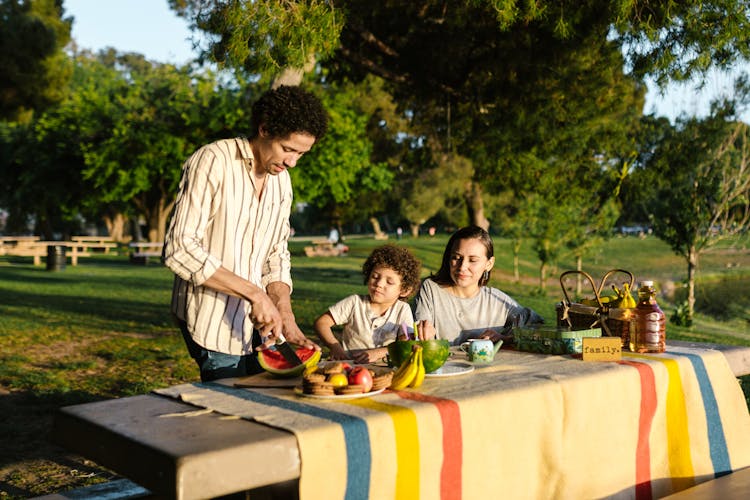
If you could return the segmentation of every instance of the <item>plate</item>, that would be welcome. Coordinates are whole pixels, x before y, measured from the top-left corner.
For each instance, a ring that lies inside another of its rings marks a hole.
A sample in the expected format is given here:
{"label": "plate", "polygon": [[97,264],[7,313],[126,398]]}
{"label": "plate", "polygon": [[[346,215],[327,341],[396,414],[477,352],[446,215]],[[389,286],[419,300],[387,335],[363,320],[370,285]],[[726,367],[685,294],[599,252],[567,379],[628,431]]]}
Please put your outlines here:
{"label": "plate", "polygon": [[471,363],[460,361],[448,361],[440,368],[434,372],[426,373],[424,377],[431,378],[448,377],[466,374],[474,371],[475,367]]}
{"label": "plate", "polygon": [[384,388],[364,393],[357,394],[329,395],[322,395],[310,394],[304,393],[301,387],[295,387],[294,391],[297,395],[314,399],[337,400],[347,400],[356,399],[373,396],[381,393],[386,389]]}

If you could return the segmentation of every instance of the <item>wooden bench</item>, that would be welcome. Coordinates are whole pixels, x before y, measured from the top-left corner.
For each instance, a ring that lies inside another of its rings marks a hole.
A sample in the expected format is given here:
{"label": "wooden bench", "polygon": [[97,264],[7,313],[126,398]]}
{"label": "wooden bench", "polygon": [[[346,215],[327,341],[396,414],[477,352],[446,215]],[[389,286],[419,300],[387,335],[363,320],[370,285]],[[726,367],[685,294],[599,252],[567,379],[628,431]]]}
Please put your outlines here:
{"label": "wooden bench", "polygon": [[35,497],[35,500],[90,500],[97,499],[118,500],[155,498],[150,491],[127,479],[117,479],[110,481],[76,489],[53,494]]}
{"label": "wooden bench", "polygon": [[74,236],[70,239],[79,245],[78,250],[85,252],[91,250],[96,250],[101,251],[106,254],[109,253],[110,249],[115,249],[119,246],[112,237],[86,236]]}
{"label": "wooden bench", "polygon": [[750,498],[750,466],[717,478],[706,481],[697,485],[662,498],[665,500],[702,500],[735,499]]}
{"label": "wooden bench", "polygon": [[0,255],[12,255],[12,251],[17,247],[19,243],[35,242],[40,240],[40,236],[0,236]]}
{"label": "wooden bench", "polygon": [[80,250],[77,243],[70,241],[43,241],[29,238],[17,240],[14,244],[3,244],[3,255],[10,256],[32,257],[35,266],[40,266],[42,257],[47,257],[48,253],[48,246],[62,246],[66,247],[66,257],[70,258],[72,266],[77,266],[79,257],[86,257],[91,256],[89,252]]}
{"label": "wooden bench", "polygon": [[38,236],[0,236],[0,245],[9,245],[13,246],[19,242],[27,241],[28,242],[39,241],[41,238]]}
{"label": "wooden bench", "polygon": [[305,246],[304,249],[306,256],[310,257],[319,256],[336,256],[341,255],[342,251],[340,248],[328,239],[320,239],[318,240],[312,240],[311,246]]}
{"label": "wooden bench", "polygon": [[160,260],[162,256],[163,242],[129,242],[130,254],[129,258],[131,263],[147,265],[150,258],[157,258]]}

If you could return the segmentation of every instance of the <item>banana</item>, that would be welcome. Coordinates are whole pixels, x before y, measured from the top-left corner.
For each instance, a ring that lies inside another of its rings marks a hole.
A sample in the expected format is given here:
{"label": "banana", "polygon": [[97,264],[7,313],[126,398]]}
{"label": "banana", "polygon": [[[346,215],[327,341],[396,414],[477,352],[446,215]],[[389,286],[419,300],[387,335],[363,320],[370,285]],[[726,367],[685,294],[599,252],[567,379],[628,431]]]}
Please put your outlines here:
{"label": "banana", "polygon": [[413,379],[409,385],[409,387],[415,388],[419,387],[423,383],[425,376],[425,371],[423,361],[423,352],[422,348],[417,350],[417,362],[416,360],[417,367],[417,371]]}
{"label": "banana", "polygon": [[623,299],[621,305],[622,308],[636,308],[636,303],[631,293],[630,288],[630,284],[626,282],[623,285]]}
{"label": "banana", "polygon": [[415,346],[415,350],[411,354],[409,358],[400,366],[394,374],[392,380],[390,387],[391,389],[398,390],[406,388],[412,381],[416,375],[418,370],[417,361],[418,356],[417,351],[421,350],[421,346]]}
{"label": "banana", "polygon": [[613,284],[612,288],[616,295],[616,297],[612,298],[611,302],[610,303],[610,307],[615,308],[619,308],[621,305],[623,299],[623,295],[622,292],[617,286]]}

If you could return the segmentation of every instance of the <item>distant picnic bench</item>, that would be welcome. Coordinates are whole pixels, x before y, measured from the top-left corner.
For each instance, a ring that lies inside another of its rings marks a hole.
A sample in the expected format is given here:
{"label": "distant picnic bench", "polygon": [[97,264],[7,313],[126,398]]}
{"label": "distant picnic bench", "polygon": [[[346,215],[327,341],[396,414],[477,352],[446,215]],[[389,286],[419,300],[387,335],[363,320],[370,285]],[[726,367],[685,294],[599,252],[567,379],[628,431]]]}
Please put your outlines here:
{"label": "distant picnic bench", "polygon": [[78,262],[78,257],[86,257],[91,256],[89,252],[81,249],[80,244],[72,241],[44,241],[36,236],[9,236],[7,237],[0,237],[0,255],[28,257],[32,257],[34,266],[41,266],[41,259],[48,256],[48,247],[53,246],[62,246],[66,248],[66,257],[70,258],[72,266],[76,266]]}
{"label": "distant picnic bench", "polygon": [[160,260],[162,255],[163,243],[161,242],[132,242],[128,244],[130,251],[129,259],[131,263],[147,265],[150,258],[156,258]]}
{"label": "distant picnic bench", "polygon": [[72,236],[71,239],[74,242],[79,244],[79,250],[85,252],[92,250],[102,251],[104,253],[109,253],[110,250],[118,248],[118,244],[112,237],[106,236]]}
{"label": "distant picnic bench", "polygon": [[334,244],[331,240],[326,239],[311,240],[311,246],[305,246],[304,249],[306,256],[310,257],[317,256],[338,256],[345,253],[345,248]]}

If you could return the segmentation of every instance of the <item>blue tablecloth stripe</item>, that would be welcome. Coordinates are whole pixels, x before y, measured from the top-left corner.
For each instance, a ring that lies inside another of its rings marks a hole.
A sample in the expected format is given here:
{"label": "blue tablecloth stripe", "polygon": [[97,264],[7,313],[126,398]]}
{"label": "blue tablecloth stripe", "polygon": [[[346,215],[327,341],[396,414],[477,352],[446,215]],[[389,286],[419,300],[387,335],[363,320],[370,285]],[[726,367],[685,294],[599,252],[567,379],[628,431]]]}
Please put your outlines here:
{"label": "blue tablecloth stripe", "polygon": [[704,405],[708,427],[708,434],[711,460],[714,468],[714,474],[716,478],[730,473],[732,470],[728,452],[727,444],[715,394],[703,360],[699,355],[681,352],[679,354],[687,357],[692,364],[697,377]]}
{"label": "blue tablecloth stripe", "polygon": [[226,393],[234,397],[240,397],[257,403],[269,405],[328,420],[340,425],[344,434],[346,451],[347,469],[347,480],[345,494],[346,500],[367,500],[369,495],[372,459],[369,432],[365,421],[358,417],[303,403],[275,397],[250,390],[237,391],[237,389],[209,382],[196,385],[212,390]]}

